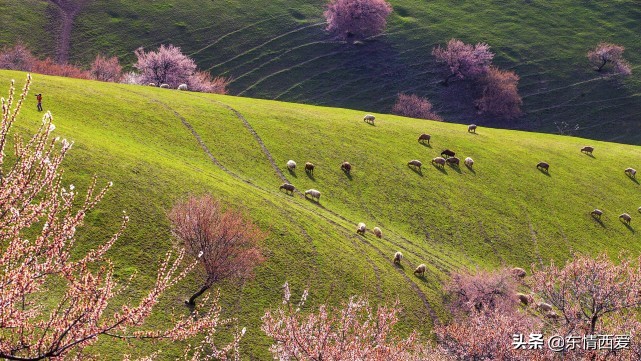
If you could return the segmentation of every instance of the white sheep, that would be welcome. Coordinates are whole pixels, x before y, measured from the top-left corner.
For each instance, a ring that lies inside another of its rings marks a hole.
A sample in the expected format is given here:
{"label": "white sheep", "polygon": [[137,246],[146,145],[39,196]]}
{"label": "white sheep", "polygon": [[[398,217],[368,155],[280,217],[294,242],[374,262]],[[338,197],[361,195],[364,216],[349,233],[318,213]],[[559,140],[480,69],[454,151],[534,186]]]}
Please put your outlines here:
{"label": "white sheep", "polygon": [[522,268],[521,268],[516,267],[511,269],[511,273],[515,276],[519,278],[524,278],[527,274],[527,272]]}
{"label": "white sheep", "polygon": [[417,274],[421,276],[424,276],[426,272],[426,268],[427,268],[425,264],[421,264],[415,269],[414,274]]}
{"label": "white sheep", "polygon": [[147,86],[151,86],[155,87],[157,85],[155,83],[151,82],[147,84],[149,85]]}
{"label": "white sheep", "polygon": [[399,251],[395,253],[393,262],[396,264],[400,265],[401,262],[403,257],[402,253]]}
{"label": "white sheep", "polygon": [[368,123],[370,124],[374,124],[375,118],[375,116],[370,114],[365,115],[365,116],[363,120]]}
{"label": "white sheep", "polygon": [[382,230],[378,227],[374,227],[373,229],[373,233],[374,233],[376,237],[381,238],[382,238]]}
{"label": "white sheep", "polygon": [[471,157],[467,157],[466,159],[465,157],[464,163],[467,167],[472,168],[474,163],[474,161]]}
{"label": "white sheep", "polygon": [[295,170],[296,166],[296,162],[292,160],[288,160],[286,164],[288,169],[291,170],[289,171]]}
{"label": "white sheep", "polygon": [[188,88],[187,84],[180,84],[177,89],[177,90],[186,91],[188,90]]}
{"label": "white sheep", "polygon": [[624,172],[628,175],[633,178],[635,178],[636,174],[636,170],[633,168],[626,168]]}
{"label": "white sheep", "polygon": [[164,83],[160,85],[160,88],[168,88],[170,87],[169,84]]}
{"label": "white sheep", "polygon": [[[602,214],[604,212],[599,209],[594,209],[591,213],[592,216],[600,219]],[[640,210],[641,212],[641,207]]]}
{"label": "white sheep", "polygon": [[365,223],[362,222],[358,224],[357,229],[357,233],[363,235],[365,235],[366,230],[366,226]]}
{"label": "white sheep", "polygon": [[316,199],[318,203],[320,201],[321,193],[321,192],[315,189],[310,189],[306,191],[305,192],[305,197],[306,199],[308,195],[310,195],[312,199]]}
{"label": "white sheep", "polygon": [[629,225],[631,221],[631,216],[629,214],[625,213],[624,213],[619,216],[619,219],[621,219]]}

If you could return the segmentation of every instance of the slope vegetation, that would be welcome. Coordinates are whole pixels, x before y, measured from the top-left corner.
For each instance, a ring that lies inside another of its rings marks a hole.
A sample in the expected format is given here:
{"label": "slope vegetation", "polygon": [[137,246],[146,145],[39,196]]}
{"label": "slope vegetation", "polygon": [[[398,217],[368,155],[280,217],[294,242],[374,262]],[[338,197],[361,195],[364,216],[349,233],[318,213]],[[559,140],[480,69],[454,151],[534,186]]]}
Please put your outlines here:
{"label": "slope vegetation", "polygon": [[[260,315],[280,301],[282,283],[289,281],[296,295],[306,288],[312,290],[308,307],[327,301],[334,304],[353,294],[366,294],[374,303],[400,300],[404,308],[401,332],[415,327],[427,336],[435,319],[447,316],[442,304],[442,284],[452,270],[480,267],[523,266],[564,259],[574,251],[594,253],[604,251],[616,256],[622,249],[637,253],[641,248],[636,217],[641,185],[623,174],[625,167],[641,168],[639,147],[567,137],[480,127],[475,135],[467,132],[465,126],[378,114],[375,126],[364,123],[360,111],[124,85],[35,75],[32,93],[44,93],[44,107],[54,113],[55,133],[76,143],[65,163],[66,181],[83,190],[94,173],[102,182],[114,181],[115,187],[88,220],[80,247],[87,247],[103,240],[118,227],[118,218],[125,209],[131,218],[130,228],[110,252],[119,276],[125,279],[137,271],[136,285],[140,290],[153,283],[157,261],[174,245],[166,213],[173,203],[189,194],[210,193],[243,210],[270,234],[263,247],[269,260],[257,270],[256,278],[241,285],[232,281],[220,284],[225,311],[249,329],[242,349],[247,358],[266,359],[268,342],[260,332]],[[449,167],[439,170],[428,162],[447,147],[462,157],[471,156],[475,161],[474,169]],[[180,303],[198,286],[198,274],[171,292],[161,307],[185,312]],[[286,179],[302,191],[311,187],[322,191],[320,205],[304,199],[301,194],[287,195],[277,188]],[[40,115],[31,96],[17,128],[25,133],[39,125]],[[383,228],[384,238],[356,235],[354,226],[359,222]],[[134,345],[117,344],[120,352],[135,353],[153,350],[153,345]],[[1,71],[0,84],[25,77],[25,73]],[[427,278],[417,278],[411,273],[420,262],[428,265]],[[393,267],[392,256],[398,249],[405,254],[402,268]],[[406,167],[411,158],[424,161],[421,174]],[[627,227],[616,218],[623,211],[633,215],[632,225]],[[431,146],[418,144],[417,136],[424,132],[432,134]],[[316,164],[314,176],[307,176],[301,167],[307,160]],[[596,206],[605,212],[600,224],[588,215]],[[549,175],[534,168],[540,159],[551,163]],[[596,147],[593,158],[578,151],[587,142]],[[344,159],[354,165],[350,177],[338,169]],[[296,159],[300,168],[290,174],[285,167],[287,159]],[[115,345],[107,341],[97,346],[109,356]],[[152,322],[166,322],[164,312],[158,312]],[[162,350],[168,357],[179,351],[179,344],[175,350]]]}

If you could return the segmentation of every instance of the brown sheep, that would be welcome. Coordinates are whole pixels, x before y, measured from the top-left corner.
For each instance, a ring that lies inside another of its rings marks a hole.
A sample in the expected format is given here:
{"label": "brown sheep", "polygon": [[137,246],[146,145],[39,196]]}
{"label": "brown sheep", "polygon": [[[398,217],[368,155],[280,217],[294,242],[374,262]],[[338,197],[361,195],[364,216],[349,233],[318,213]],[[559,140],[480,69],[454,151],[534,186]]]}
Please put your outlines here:
{"label": "brown sheep", "polygon": [[453,157],[455,156],[455,152],[452,151],[448,149],[444,149],[440,155],[444,158]]}
{"label": "brown sheep", "polygon": [[382,238],[382,231],[379,227],[375,227],[373,230],[373,232],[377,238]]}
{"label": "brown sheep", "polygon": [[314,170],[315,167],[313,163],[309,162],[306,162],[305,165],[305,172],[312,174],[313,174]]}
{"label": "brown sheep", "polygon": [[446,161],[448,164],[453,165],[459,166],[460,160],[459,158],[455,157],[450,157],[452,158],[447,158]]}
{"label": "brown sheep", "polygon": [[532,296],[521,293],[517,293],[517,297],[522,304],[526,306],[530,304],[533,301]]}
{"label": "brown sheep", "polygon": [[412,160],[408,162],[408,167],[414,167],[418,169],[420,171],[423,163],[418,160]]}
{"label": "brown sheep", "polygon": [[437,158],[433,158],[431,162],[436,165],[439,166],[439,164],[442,168],[445,165],[446,161],[444,158],[440,157],[435,157]]}
{"label": "brown sheep", "polygon": [[477,125],[473,124],[472,124],[468,126],[468,132],[476,133]]}
{"label": "brown sheep", "polygon": [[536,167],[537,167],[537,169],[545,170],[545,172],[549,172],[549,164],[545,162],[539,162]]}
{"label": "brown sheep", "polygon": [[352,167],[350,163],[346,161],[344,161],[341,165],[341,169],[347,173],[348,174],[350,174],[351,170]]}
{"label": "brown sheep", "polygon": [[624,213],[619,216],[619,219],[621,219],[626,223],[629,225],[631,221],[631,217],[629,214],[625,213]]}
{"label": "brown sheep", "polygon": [[285,189],[286,194],[288,192],[289,192],[293,195],[294,190],[295,192],[295,187],[291,184],[287,183],[283,183],[279,188],[279,190]]}
{"label": "brown sheep", "polygon": [[625,173],[629,176],[633,178],[636,178],[636,170],[633,168],[628,168],[623,172]]}
{"label": "brown sheep", "polygon": [[374,124],[375,118],[375,116],[370,114],[368,114],[364,116],[364,121],[370,124]]}
{"label": "brown sheep", "polygon": [[602,211],[598,209],[594,209],[590,214],[594,217],[599,218],[600,220],[602,213],[603,215],[603,211]]}
{"label": "brown sheep", "polygon": [[425,264],[421,264],[415,269],[414,274],[425,277],[424,276],[426,272],[426,266]]}
{"label": "brown sheep", "polygon": [[423,134],[420,135],[418,139],[418,142],[422,142],[426,140],[427,140],[427,143],[430,144],[431,135],[423,133]]}
{"label": "brown sheep", "polygon": [[400,265],[401,261],[403,257],[402,253],[400,252],[396,252],[394,256],[394,264],[396,264]]}
{"label": "brown sheep", "polygon": [[594,147],[590,146],[585,146],[581,148],[581,152],[585,153],[586,154],[592,154]]}
{"label": "brown sheep", "polygon": [[522,268],[521,268],[516,267],[511,269],[511,273],[515,276],[519,278],[524,278],[527,274],[527,272]]}
{"label": "brown sheep", "polygon": [[541,302],[537,304],[537,308],[541,311],[549,312],[552,311],[552,307],[550,304]]}

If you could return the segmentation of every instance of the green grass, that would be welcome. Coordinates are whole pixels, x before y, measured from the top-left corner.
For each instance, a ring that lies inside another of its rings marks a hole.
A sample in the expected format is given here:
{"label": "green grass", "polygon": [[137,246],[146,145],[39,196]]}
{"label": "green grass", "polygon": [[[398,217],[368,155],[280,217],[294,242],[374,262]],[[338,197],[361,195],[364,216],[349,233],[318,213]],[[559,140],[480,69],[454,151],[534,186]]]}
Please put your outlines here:
{"label": "green grass", "polygon": [[[76,20],[72,36],[70,61],[86,65],[98,53],[120,56],[124,65],[134,61],[133,51],[140,46],[152,48],[164,43],[172,43],[194,58],[201,68],[211,70],[213,74],[233,77],[231,94],[389,113],[397,92],[416,93],[430,98],[439,112],[449,121],[551,132],[559,132],[555,123],[567,122],[570,127],[579,126],[578,136],[641,145],[641,133],[637,119],[641,113],[640,46],[638,40],[641,13],[635,0],[618,0],[607,2],[566,1],[444,0],[423,1],[409,0],[390,0],[395,9],[385,35],[359,46],[334,41],[323,30],[323,0],[306,1],[298,0],[260,1],[162,0],[150,2],[108,0],[89,3]],[[446,89],[439,85],[442,75],[430,52],[434,45],[444,43],[453,36],[468,42],[488,42],[497,55],[495,61],[500,67],[514,70],[521,78],[519,88],[524,100],[524,117],[517,122],[504,122],[477,116],[470,100],[461,96],[457,86]],[[54,54],[55,38],[42,29],[56,29],[54,10],[44,2],[0,0],[1,14],[0,44],[9,44],[21,39],[43,55]],[[600,41],[609,41],[626,46],[625,56],[635,68],[633,75],[625,80],[602,80],[587,64],[586,52]]]}
{"label": "green grass", "polygon": [[[260,330],[260,318],[266,309],[279,306],[282,283],[289,281],[296,297],[306,288],[312,289],[308,308],[325,301],[336,304],[354,294],[366,294],[374,303],[391,302],[398,297],[404,308],[400,331],[416,328],[427,338],[434,322],[416,290],[424,294],[436,317],[447,318],[442,302],[442,285],[451,271],[463,268],[513,266],[529,267],[532,263],[564,260],[574,251],[615,255],[624,250],[637,254],[641,249],[636,212],[640,185],[623,174],[625,167],[640,167],[641,147],[551,135],[480,127],[476,135],[468,133],[463,125],[427,121],[378,114],[375,127],[362,122],[362,111],[132,86],[35,75],[31,93],[44,93],[44,107],[53,112],[57,135],[76,142],[64,164],[66,183],[74,183],[82,191],[95,173],[102,184],[113,180],[114,188],[91,215],[81,233],[80,249],[86,249],[107,239],[117,228],[122,210],[126,210],[132,222],[110,254],[120,278],[138,272],[133,288],[126,296],[139,297],[153,282],[158,261],[176,242],[171,236],[166,213],[175,202],[191,194],[209,193],[244,211],[270,234],[262,246],[269,261],[257,269],[256,278],[241,286],[231,281],[220,284],[226,315],[233,315],[249,330],[242,346],[244,359],[268,359],[268,342]],[[315,188],[322,192],[321,205],[277,191],[281,181],[252,134],[226,105],[240,112],[260,137],[281,171],[300,190]],[[198,273],[169,292],[159,309],[187,312],[180,304],[199,284]],[[445,148],[453,149],[462,159],[469,156],[475,159],[474,172],[464,167],[438,170],[428,162]],[[126,345],[105,340],[95,347],[106,357],[118,358],[121,353],[139,354],[157,349],[153,343]],[[32,94],[21,114],[17,130],[26,134],[41,122]],[[384,239],[356,236],[355,225],[360,221],[383,229]],[[214,156],[230,173],[224,171],[209,159],[180,117],[190,124]],[[9,79],[23,80],[25,73],[0,71],[0,84],[8,84]],[[178,355],[182,344],[163,345],[163,358]],[[413,268],[422,262],[429,266],[425,280],[412,275]],[[396,270],[391,261],[395,250],[404,252],[404,267]],[[413,158],[424,162],[422,174],[417,174],[405,165]],[[432,134],[432,147],[420,145],[416,139],[423,131]],[[604,210],[603,226],[593,220],[588,213],[596,207]],[[351,179],[338,169],[344,159],[354,165]],[[549,176],[537,170],[535,164],[543,159],[551,164]],[[154,325],[166,324],[166,312],[157,312],[150,321]],[[634,217],[629,229],[616,217],[626,211]],[[313,179],[301,167],[308,160],[317,165]],[[289,158],[297,161],[300,167],[291,175],[284,166]],[[594,158],[579,152],[581,145],[595,145]]]}

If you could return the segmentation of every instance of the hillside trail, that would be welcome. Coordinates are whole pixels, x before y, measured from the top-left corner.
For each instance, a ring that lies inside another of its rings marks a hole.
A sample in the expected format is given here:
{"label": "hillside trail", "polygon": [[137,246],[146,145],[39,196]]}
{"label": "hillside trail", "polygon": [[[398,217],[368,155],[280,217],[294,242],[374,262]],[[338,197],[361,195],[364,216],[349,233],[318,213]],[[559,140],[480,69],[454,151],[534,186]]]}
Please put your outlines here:
{"label": "hillside trail", "polygon": [[67,63],[69,56],[71,38],[71,34],[73,27],[73,23],[76,17],[79,13],[90,0],[49,0],[49,2],[55,5],[61,13],[62,26],[60,30],[60,34],[56,46],[56,59],[58,63]]}

